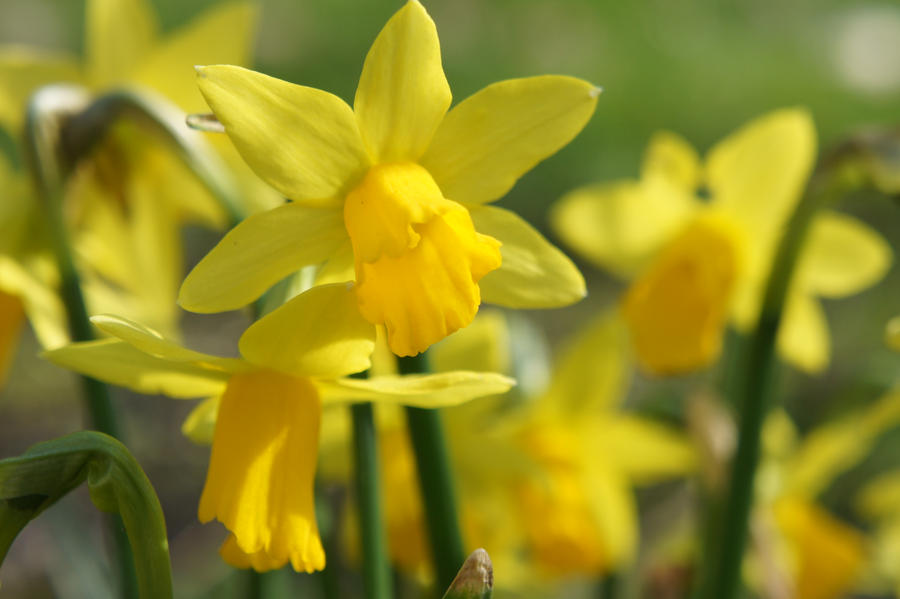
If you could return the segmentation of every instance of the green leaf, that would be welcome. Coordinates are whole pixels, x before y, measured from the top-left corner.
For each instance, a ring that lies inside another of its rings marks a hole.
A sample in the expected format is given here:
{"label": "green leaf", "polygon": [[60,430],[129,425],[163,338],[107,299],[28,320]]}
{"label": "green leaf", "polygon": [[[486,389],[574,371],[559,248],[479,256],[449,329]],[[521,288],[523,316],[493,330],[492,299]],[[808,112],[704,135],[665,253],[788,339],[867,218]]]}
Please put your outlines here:
{"label": "green leaf", "polygon": [[442,599],[490,599],[492,595],[493,583],[493,570],[492,563],[487,552],[483,549],[476,549],[465,561]]}
{"label": "green leaf", "polygon": [[0,565],[18,533],[34,518],[83,482],[87,482],[92,500],[99,510],[121,515],[134,556],[141,599],[172,599],[171,569],[164,518],[158,499],[149,481],[137,462],[124,445],[108,435],[91,431],[83,431],[34,445],[20,456],[0,461]]}

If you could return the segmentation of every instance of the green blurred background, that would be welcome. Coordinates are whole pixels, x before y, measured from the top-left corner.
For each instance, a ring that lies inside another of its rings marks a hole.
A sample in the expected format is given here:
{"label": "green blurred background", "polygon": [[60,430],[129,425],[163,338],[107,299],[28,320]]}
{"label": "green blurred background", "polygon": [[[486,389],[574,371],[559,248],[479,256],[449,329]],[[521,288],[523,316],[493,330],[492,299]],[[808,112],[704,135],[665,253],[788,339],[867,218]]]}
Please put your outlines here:
{"label": "green blurred background", "polygon": [[[587,79],[605,88],[593,120],[575,141],[524,177],[502,202],[548,233],[545,217],[549,205],[575,185],[637,175],[642,149],[654,130],[678,131],[702,151],[748,120],[778,106],[806,106],[813,112],[823,151],[859,127],[900,124],[900,3],[894,1],[790,0],[595,2],[584,0],[422,0],[439,28],[445,69],[456,101],[499,79],[549,73],[569,74]],[[366,51],[383,24],[402,4],[400,0],[261,0],[255,68],[271,75],[331,91],[351,102]],[[195,511],[208,451],[188,444],[178,431],[189,405],[119,394],[130,444],[159,491],[169,523],[178,596],[195,597],[220,582],[219,597],[237,588],[239,579],[212,557],[222,531],[195,523]],[[881,335],[886,319],[900,312],[900,281],[895,268],[884,282],[855,298],[827,305],[834,338],[833,368],[816,380],[792,373],[787,379],[788,403],[802,426],[866,401],[895,380],[900,360],[882,348]],[[50,512],[18,542],[3,570],[0,597],[103,597],[104,572],[87,547],[100,543],[96,516],[83,495]],[[36,343],[27,338],[12,369],[9,386],[0,391],[0,457],[19,453],[29,444],[80,428],[75,379],[34,358]],[[0,0],[0,44],[29,44],[82,54],[84,2],[72,0]],[[623,285],[582,262],[591,297],[570,309],[534,314],[553,341],[573,331],[584,318],[615,302]],[[864,218],[894,244],[900,237],[900,212],[896,203],[870,192],[847,198],[841,208]],[[246,322],[238,315],[186,319],[186,338],[212,351],[235,339]],[[163,32],[174,30],[214,4],[215,0],[155,0]],[[195,261],[216,239],[209,234],[191,230]],[[678,383],[657,393],[662,401],[690,385]],[[887,439],[888,447],[900,447],[900,440]]]}

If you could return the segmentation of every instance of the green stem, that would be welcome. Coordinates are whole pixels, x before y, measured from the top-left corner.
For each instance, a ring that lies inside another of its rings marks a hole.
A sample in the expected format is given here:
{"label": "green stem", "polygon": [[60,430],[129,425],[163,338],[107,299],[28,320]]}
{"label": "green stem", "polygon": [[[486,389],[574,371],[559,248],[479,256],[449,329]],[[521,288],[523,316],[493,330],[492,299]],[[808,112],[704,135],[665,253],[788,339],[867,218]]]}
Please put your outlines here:
{"label": "green stem", "polygon": [[736,453],[732,464],[728,490],[721,513],[721,525],[717,527],[713,550],[706,558],[708,568],[701,578],[701,597],[708,599],[733,599],[739,592],[741,563],[748,535],[748,527],[754,495],[755,475],[759,460],[762,427],[766,414],[776,399],[774,392],[776,373],[776,340],[793,273],[808,229],[817,208],[821,202],[821,196],[808,190],[789,222],[774,259],[756,328],[750,339],[736,373],[736,384],[730,388],[735,392],[735,406],[739,408],[738,441]]}
{"label": "green stem", "polygon": [[353,431],[357,501],[363,556],[363,571],[366,596],[370,599],[389,599],[393,596],[391,567],[387,552],[387,542],[381,515],[381,502],[378,473],[378,463],[377,442],[373,408],[370,402],[351,405]]}
{"label": "green stem", "polygon": [[[66,168],[62,163],[62,152],[60,134],[64,121],[72,114],[82,109],[85,99],[79,91],[71,88],[46,88],[34,95],[29,104],[26,119],[25,150],[37,193],[43,202],[52,250],[60,277],[59,292],[66,311],[69,331],[73,341],[87,341],[94,338],[71,248],[63,211],[64,187]],[[92,428],[116,438],[121,438],[108,388],[105,384],[89,377],[81,377],[84,398],[87,405]],[[137,597],[137,583],[133,560],[127,537],[119,518],[114,516],[109,518],[120,578],[122,597]]]}
{"label": "green stem", "polygon": [[[451,584],[466,557],[459,526],[453,476],[439,410],[407,407],[406,412],[410,436],[416,460],[420,489],[425,510],[427,528],[439,589],[445,589]],[[428,371],[425,353],[414,357],[398,359],[399,371],[403,374],[423,373]]]}

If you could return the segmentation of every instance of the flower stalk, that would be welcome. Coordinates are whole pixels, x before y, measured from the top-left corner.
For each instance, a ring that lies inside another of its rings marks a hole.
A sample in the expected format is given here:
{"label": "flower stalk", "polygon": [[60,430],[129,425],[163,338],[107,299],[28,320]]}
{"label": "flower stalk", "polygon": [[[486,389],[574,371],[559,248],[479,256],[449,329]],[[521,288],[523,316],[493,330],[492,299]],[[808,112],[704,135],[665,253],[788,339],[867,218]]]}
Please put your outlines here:
{"label": "flower stalk", "polygon": [[387,552],[387,540],[383,525],[378,474],[378,450],[373,407],[370,402],[355,404],[351,406],[357,501],[363,556],[363,574],[366,597],[370,599],[390,599],[393,595],[392,574]]}
{"label": "flower stalk", "polygon": [[805,238],[815,214],[829,190],[817,189],[812,183],[789,221],[777,250],[763,299],[758,322],[738,362],[733,385],[728,386],[734,393],[733,405],[739,410],[737,449],[732,463],[729,484],[719,515],[719,525],[714,528],[715,536],[706,562],[709,566],[701,573],[699,595],[702,599],[734,599],[740,590],[741,563],[748,535],[749,520],[753,503],[755,477],[760,456],[761,434],[765,416],[777,400],[775,392],[777,370],[775,357],[777,334],[781,323],[792,278]]}
{"label": "flower stalk", "polygon": [[[461,533],[459,525],[453,476],[439,410],[407,407],[406,412],[410,437],[416,460],[419,484],[424,506],[429,539],[439,588],[447,588],[452,582],[465,558]],[[423,353],[413,357],[398,358],[398,369],[401,374],[412,374],[428,372],[427,356]]]}

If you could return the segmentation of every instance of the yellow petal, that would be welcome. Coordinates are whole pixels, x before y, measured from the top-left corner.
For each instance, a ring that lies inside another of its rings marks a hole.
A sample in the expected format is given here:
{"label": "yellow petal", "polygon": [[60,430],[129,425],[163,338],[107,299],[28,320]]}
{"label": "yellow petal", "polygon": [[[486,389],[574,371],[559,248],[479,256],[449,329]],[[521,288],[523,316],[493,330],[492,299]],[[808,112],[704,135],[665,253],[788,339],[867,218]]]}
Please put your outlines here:
{"label": "yellow petal", "polygon": [[814,221],[803,249],[796,275],[805,289],[817,295],[827,297],[841,297],[853,294],[873,285],[883,278],[892,261],[892,250],[879,233],[859,220],[836,212],[828,211],[820,214]]}
{"label": "yellow petal", "polygon": [[504,314],[500,310],[482,309],[470,325],[449,336],[431,348],[429,352],[429,360],[434,372],[445,372],[455,370],[479,370],[487,372],[508,373],[512,371],[512,363],[510,333]]}
{"label": "yellow petal", "polygon": [[204,12],[188,24],[169,35],[148,55],[134,75],[136,81],[158,92],[187,112],[206,112],[206,105],[197,87],[193,65],[220,64],[249,65],[258,11],[256,6],[248,2],[237,1],[220,4]]}
{"label": "yellow petal", "polygon": [[426,408],[434,408],[458,405],[475,398],[503,393],[510,389],[515,383],[512,379],[498,374],[477,372],[456,371],[452,372],[426,375],[384,376],[369,379],[341,379],[330,381],[316,381],[324,402],[350,402],[375,401]]}
{"label": "yellow petal", "polygon": [[356,93],[354,109],[362,136],[371,157],[375,162],[414,161],[421,156],[450,105],[451,93],[442,69],[439,43],[435,25],[421,4],[416,0],[410,0],[388,22],[378,36],[367,55]]}
{"label": "yellow petal", "polygon": [[643,159],[641,170],[641,177],[642,181],[654,183],[659,182],[668,184],[675,188],[687,191],[692,191],[696,189],[700,182],[701,169],[699,156],[694,148],[680,136],[674,133],[666,131],[661,131],[654,134],[649,143]]}
{"label": "yellow petal", "polygon": [[353,250],[352,245],[348,239],[336,249],[328,259],[316,272],[314,281],[314,285],[323,285],[335,283],[355,281],[355,267]]}
{"label": "yellow petal", "polygon": [[220,370],[208,369],[189,362],[171,361],[152,356],[123,341],[114,338],[95,341],[76,343],[44,352],[42,356],[58,366],[119,386],[149,395],[162,394],[176,399],[204,397],[221,393],[230,374]]}
{"label": "yellow petal", "polygon": [[644,418],[625,414],[617,414],[604,424],[602,430],[598,430],[599,442],[608,449],[605,453],[616,466],[623,473],[635,484],[648,484],[676,476],[687,474],[696,467],[696,457],[694,449],[688,438],[674,429]]}
{"label": "yellow petal", "polygon": [[666,246],[648,269],[629,289],[623,301],[622,307],[641,366],[649,372],[662,375],[688,372],[708,365],[718,357],[734,284],[740,273],[740,238],[727,220],[709,217],[697,219],[670,243]]}
{"label": "yellow petal", "polygon": [[157,23],[149,3],[145,0],[88,0],[86,8],[86,30],[85,37],[89,79],[92,86],[99,88],[108,87],[129,79],[136,71],[141,61],[147,56],[155,41],[157,34]]}
{"label": "yellow petal", "polygon": [[232,376],[221,399],[208,472],[199,507],[199,518],[202,523],[218,518],[233,534],[238,548],[246,554],[266,553],[272,567],[280,567],[290,560],[295,570],[310,572],[324,568],[325,556],[317,529],[313,491],[320,424],[321,405],[315,388],[308,379],[286,376],[269,370]]}
{"label": "yellow petal", "polygon": [[597,533],[603,541],[609,570],[613,570],[632,562],[636,556],[639,534],[639,527],[636,500],[630,487],[622,474],[610,468],[600,460],[593,460],[583,479],[586,490],[588,505],[592,508],[598,529]]}
{"label": "yellow petal", "polygon": [[65,308],[55,289],[56,277],[42,277],[43,271],[47,270],[55,275],[55,265],[42,260],[25,264],[17,262],[9,256],[0,255],[0,291],[20,297],[29,322],[43,348],[57,348],[69,342],[69,336]]}
{"label": "yellow petal", "polygon": [[133,347],[149,355],[168,361],[189,363],[201,368],[220,371],[227,373],[247,369],[239,360],[219,357],[185,348],[163,337],[156,332],[140,324],[121,317],[110,315],[98,315],[91,318],[91,322],[99,329],[129,344]]}
{"label": "yellow petal", "polygon": [[816,134],[810,114],[803,109],[783,109],[772,112],[749,123],[715,146],[710,152],[707,162],[707,183],[714,203],[718,208],[731,214],[752,232],[754,237],[768,237],[778,233],[803,193],[815,160],[816,150]]}
{"label": "yellow petal", "polygon": [[0,51],[0,125],[13,135],[18,135],[24,122],[26,101],[38,87],[53,82],[79,82],[82,78],[77,62],[73,57],[25,47],[5,46]]}
{"label": "yellow petal", "polygon": [[238,308],[254,300],[281,279],[306,265],[320,263],[329,258],[347,239],[340,211],[331,208],[309,207],[290,203],[271,210],[252,215],[232,229],[189,274],[182,285],[177,302],[183,307],[194,312],[210,313]]}
{"label": "yellow petal", "polygon": [[565,306],[581,300],[586,294],[584,279],[580,272],[570,259],[519,216],[507,210],[491,206],[480,206],[471,208],[471,214],[476,230],[497,239],[501,243],[500,252],[502,260],[499,268],[485,276],[480,283],[483,301],[513,308],[548,308]]}
{"label": "yellow petal", "polygon": [[206,399],[199,403],[189,414],[183,423],[181,428],[181,432],[192,441],[197,444],[208,445],[212,443],[213,439],[215,426],[218,414],[220,400],[220,396],[214,396]]}
{"label": "yellow petal", "polygon": [[292,200],[322,202],[342,197],[363,174],[369,164],[352,109],[338,97],[323,91],[293,84],[235,66],[198,67],[198,84],[205,99],[225,128],[243,158],[261,178]]}
{"label": "yellow petal", "polygon": [[481,301],[478,283],[484,275],[500,266],[501,258],[497,240],[477,233],[467,210],[461,206],[454,204],[444,213],[415,228],[420,240],[414,248],[395,258],[385,255],[370,264],[356,259],[356,291],[360,311],[369,322],[385,325],[391,350],[398,355],[416,355],[446,336],[471,322]]}
{"label": "yellow petal", "polygon": [[849,591],[864,564],[866,553],[864,538],[860,531],[841,522],[813,503],[797,498],[787,498],[778,502],[775,507],[776,521],[792,544],[797,562],[794,577],[795,592],[798,599],[837,599]]}
{"label": "yellow petal", "polygon": [[252,568],[258,572],[265,572],[277,569],[284,565],[284,561],[274,556],[270,555],[264,550],[252,553],[247,553],[241,550],[234,535],[230,534],[226,540],[220,548],[220,554],[225,562],[234,567],[244,569]]}
{"label": "yellow petal", "polygon": [[586,124],[593,113],[600,90],[587,82],[570,77],[558,76],[541,76],[497,82],[483,89],[454,107],[444,118],[420,163],[427,168],[440,186],[445,197],[464,203],[483,203],[498,199],[506,193],[523,174],[567,144]]}
{"label": "yellow petal", "polygon": [[549,388],[540,401],[541,409],[559,413],[562,417],[578,420],[584,417],[592,417],[603,411],[611,410],[624,399],[630,376],[631,362],[627,354],[627,332],[621,319],[616,314],[604,313],[586,326],[560,353]]}
{"label": "yellow petal", "polygon": [[809,373],[822,372],[828,365],[831,345],[828,327],[824,312],[820,302],[811,296],[794,291],[790,294],[777,337],[777,349],[782,358],[794,366]]}
{"label": "yellow petal", "polygon": [[25,320],[24,308],[21,301],[17,296],[11,295],[0,290],[0,389],[6,379],[6,375],[11,364],[17,347],[20,333]]}
{"label": "yellow petal", "polygon": [[295,375],[334,377],[362,371],[368,369],[375,342],[375,328],[359,314],[351,285],[346,282],[312,288],[289,301],[250,326],[241,337],[239,345],[242,354],[250,363]]}
{"label": "yellow petal", "polygon": [[868,518],[875,520],[895,517],[896,509],[900,502],[900,472],[895,471],[880,475],[864,486],[856,501],[857,509]]}

